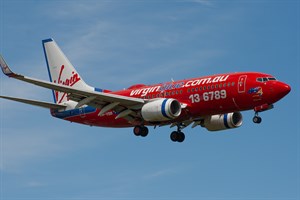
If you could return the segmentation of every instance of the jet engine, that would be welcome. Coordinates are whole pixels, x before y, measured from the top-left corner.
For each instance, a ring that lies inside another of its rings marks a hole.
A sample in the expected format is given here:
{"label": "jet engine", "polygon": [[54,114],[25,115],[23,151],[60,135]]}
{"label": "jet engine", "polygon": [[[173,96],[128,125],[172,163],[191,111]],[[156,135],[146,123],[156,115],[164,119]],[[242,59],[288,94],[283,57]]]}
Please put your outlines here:
{"label": "jet engine", "polygon": [[223,114],[217,115],[213,115],[205,118],[204,121],[203,125],[207,130],[212,131],[216,131],[234,128],[240,127],[242,124],[242,114],[239,112],[234,112],[232,113]]}
{"label": "jet engine", "polygon": [[167,121],[168,120],[174,119],[180,115],[181,113],[181,106],[180,102],[174,99],[163,98],[161,99],[157,99],[149,102],[144,105],[141,110],[141,114],[144,120],[151,122]]}

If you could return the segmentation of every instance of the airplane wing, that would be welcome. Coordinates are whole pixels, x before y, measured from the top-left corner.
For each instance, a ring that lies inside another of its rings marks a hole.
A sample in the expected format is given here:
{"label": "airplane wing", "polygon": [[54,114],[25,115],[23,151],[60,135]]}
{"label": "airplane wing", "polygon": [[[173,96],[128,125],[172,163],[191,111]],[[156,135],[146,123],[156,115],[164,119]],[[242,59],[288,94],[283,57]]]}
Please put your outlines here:
{"label": "airplane wing", "polygon": [[[140,109],[145,102],[143,99],[136,98],[123,96],[114,94],[99,92],[91,90],[87,91],[82,90],[73,88],[69,86],[59,85],[55,83],[45,81],[32,78],[19,74],[14,73],[9,67],[6,63],[2,56],[0,54],[0,65],[2,70],[4,74],[11,78],[17,79],[26,82],[42,87],[53,90],[63,92],[72,100],[78,102],[77,107],[84,105],[90,105],[94,107],[102,109],[106,105],[106,110],[110,108],[110,109],[117,108],[114,110],[121,111],[128,111],[122,114],[125,116],[130,114],[129,109]],[[34,105],[44,105],[41,107],[53,107],[50,104],[38,103],[31,100],[20,99],[9,97],[0,97],[4,98]],[[124,117],[120,115],[119,117]]]}
{"label": "airplane wing", "polygon": [[58,109],[63,109],[67,107],[63,105],[60,105],[52,103],[45,102],[33,100],[28,99],[24,99],[12,97],[6,96],[0,96],[0,98],[6,99],[19,102],[28,104],[41,107],[45,108]]}

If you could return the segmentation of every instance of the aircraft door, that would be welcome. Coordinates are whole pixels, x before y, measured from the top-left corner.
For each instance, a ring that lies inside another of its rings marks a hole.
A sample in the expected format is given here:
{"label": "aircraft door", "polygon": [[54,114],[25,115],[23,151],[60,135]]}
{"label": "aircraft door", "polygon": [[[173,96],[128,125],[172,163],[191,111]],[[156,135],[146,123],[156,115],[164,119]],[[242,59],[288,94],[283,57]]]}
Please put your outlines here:
{"label": "aircraft door", "polygon": [[238,80],[238,92],[240,93],[244,93],[246,90],[246,83],[247,75],[241,75]]}

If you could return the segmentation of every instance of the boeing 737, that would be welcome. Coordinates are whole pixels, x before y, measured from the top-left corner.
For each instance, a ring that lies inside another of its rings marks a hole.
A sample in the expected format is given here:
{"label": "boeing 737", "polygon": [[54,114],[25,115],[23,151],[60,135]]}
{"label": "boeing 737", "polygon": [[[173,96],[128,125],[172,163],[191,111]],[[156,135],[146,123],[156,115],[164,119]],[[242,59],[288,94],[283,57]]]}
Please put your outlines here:
{"label": "boeing 737", "polygon": [[193,128],[197,126],[205,127],[208,131],[217,131],[240,127],[243,121],[241,111],[250,110],[254,110],[253,123],[261,123],[262,120],[258,113],[273,108],[273,104],[281,99],[289,93],[291,89],[289,85],[268,74],[255,72],[249,72],[229,73],[207,76],[152,85],[137,84],[125,89],[117,91],[112,91],[89,86],[84,81],[53,39],[47,39],[42,41],[50,82],[28,77],[13,72],[6,63],[2,56],[0,56],[0,63],[3,73],[9,77],[23,81],[52,90],[54,103],[33,100],[6,96],[0,96],[2,98],[15,101],[42,107],[50,109],[51,115],[54,117],[72,122],[93,126],[118,128],[125,127],[133,127],[133,132],[136,136],[140,136],[144,137],[148,135],[148,126],[158,127],[167,125],[178,128],[170,134],[171,140],[175,142],[183,142],[185,138],[185,134],[181,131],[190,125]]}

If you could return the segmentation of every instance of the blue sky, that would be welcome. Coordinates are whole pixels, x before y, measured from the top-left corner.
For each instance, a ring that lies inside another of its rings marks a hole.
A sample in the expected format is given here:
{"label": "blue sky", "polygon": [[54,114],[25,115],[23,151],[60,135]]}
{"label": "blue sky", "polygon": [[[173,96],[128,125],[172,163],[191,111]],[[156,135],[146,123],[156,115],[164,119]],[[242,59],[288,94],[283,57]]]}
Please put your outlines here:
{"label": "blue sky", "polygon": [[[208,200],[257,199],[300,199],[299,170],[299,128],[300,6],[299,1],[293,0],[216,1],[202,0],[160,1],[80,1],[58,0],[51,1],[13,0],[0,0],[0,50],[14,71],[48,81],[48,76],[41,43],[42,39],[53,37],[89,85],[114,90],[121,89],[137,83],[149,84],[219,73],[243,71],[258,71],[268,73],[291,85],[292,92],[275,105],[275,109],[262,113],[263,122],[259,125],[252,123],[253,111],[243,112],[244,121],[243,126],[237,129],[213,133],[199,127],[185,129],[186,139],[182,144],[170,142],[169,135],[172,129],[165,127],[155,129],[151,128],[147,138],[134,137],[131,129],[117,129],[90,127],[59,120],[51,117],[48,110],[4,100],[0,101],[1,130],[0,183],[0,199],[163,199],[203,199]],[[7,78],[1,74],[1,94],[48,101],[52,101],[52,93],[48,90]]]}

